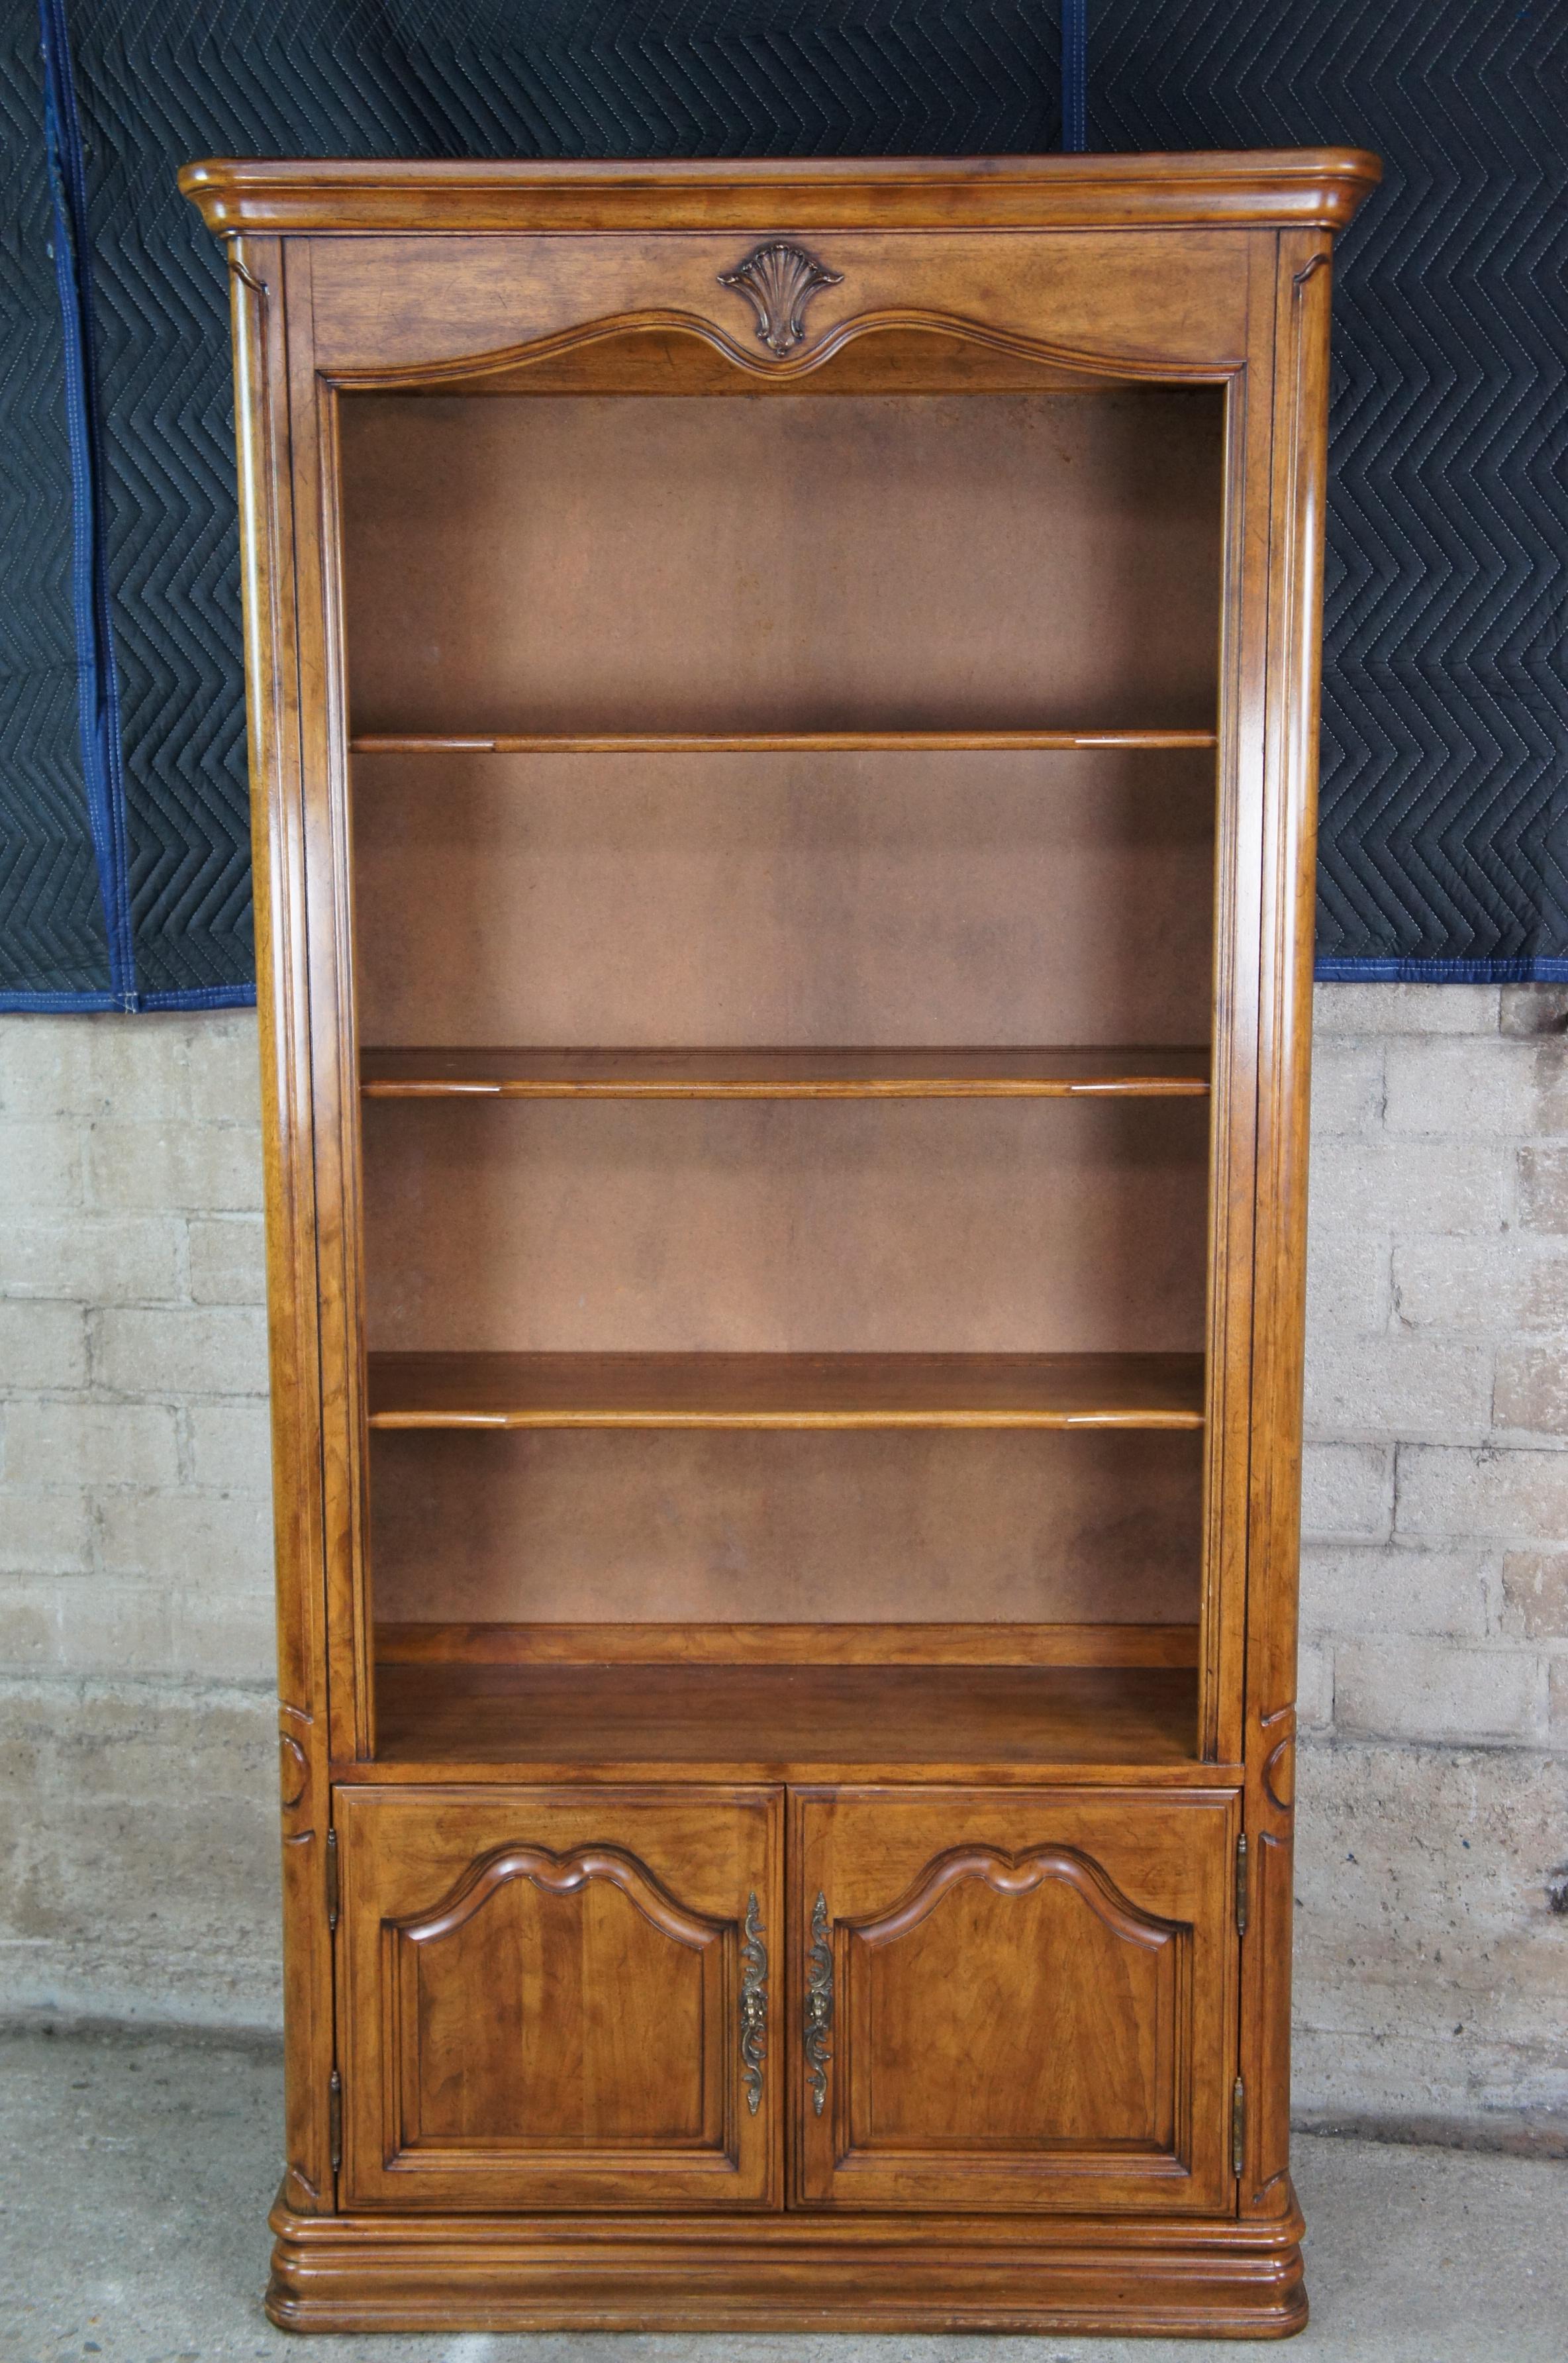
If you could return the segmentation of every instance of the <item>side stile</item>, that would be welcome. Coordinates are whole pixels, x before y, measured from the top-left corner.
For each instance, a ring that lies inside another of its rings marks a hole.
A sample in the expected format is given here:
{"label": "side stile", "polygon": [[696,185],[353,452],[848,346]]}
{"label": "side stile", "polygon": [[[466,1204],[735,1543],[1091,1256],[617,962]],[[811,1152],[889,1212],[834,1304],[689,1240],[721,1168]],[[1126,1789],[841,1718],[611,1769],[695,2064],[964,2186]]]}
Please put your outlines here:
{"label": "side stile", "polygon": [[1311,977],[1315,876],[1318,696],[1327,438],[1331,242],[1324,234],[1291,231],[1279,238],[1274,453],[1275,559],[1270,592],[1269,795],[1262,993],[1257,1327],[1247,1705],[1247,1820],[1253,1841],[1251,1925],[1243,1948],[1243,2072],[1257,2104],[1250,2109],[1242,2195],[1242,2213],[1271,2216],[1292,2209],[1288,2156],[1291,1891]]}
{"label": "side stile", "polygon": [[332,1759],[337,1766],[365,1760],[373,1751],[368,1638],[359,1612],[364,1525],[363,1342],[359,1304],[358,1197],[358,1095],[353,1034],[346,765],[338,699],[342,674],[336,589],[336,474],[332,438],[335,396],[322,381],[317,365],[313,242],[301,239],[290,250],[290,448],[298,549],[296,585],[301,653],[301,734],[304,771],[305,934],[308,945],[311,1052],[315,1128],[323,1514],[326,1555]]}
{"label": "side stile", "polygon": [[326,2098],[333,2055],[332,1954],[326,1911],[326,1830],[330,1814],[320,1485],[312,1091],[304,949],[298,926],[304,860],[293,523],[288,472],[288,369],[283,241],[252,237],[233,240],[229,254],[237,409],[262,1093],[278,1625],[282,1900],[288,1987],[285,2040],[285,2203],[298,2214],[331,2212],[335,2197]]}

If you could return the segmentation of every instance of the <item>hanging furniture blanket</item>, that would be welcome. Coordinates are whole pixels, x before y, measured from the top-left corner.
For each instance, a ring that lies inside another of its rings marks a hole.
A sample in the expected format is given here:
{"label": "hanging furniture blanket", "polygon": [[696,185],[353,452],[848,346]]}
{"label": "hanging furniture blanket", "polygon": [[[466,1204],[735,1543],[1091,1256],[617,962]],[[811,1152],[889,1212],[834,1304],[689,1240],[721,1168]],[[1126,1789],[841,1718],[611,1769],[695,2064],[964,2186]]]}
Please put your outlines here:
{"label": "hanging furniture blanket", "polygon": [[1564,631],[1566,303],[1559,264],[1568,229],[1568,17],[1492,0],[224,0],[183,10],[128,0],[7,0],[0,74],[0,296],[6,322],[0,411],[0,1008],[212,1007],[252,998],[247,797],[226,297],[221,259],[174,191],[178,165],[202,154],[558,156],[855,155],[1349,143],[1382,153],[1387,178],[1339,254],[1323,711],[1319,973],[1331,977],[1568,978],[1568,684]]}

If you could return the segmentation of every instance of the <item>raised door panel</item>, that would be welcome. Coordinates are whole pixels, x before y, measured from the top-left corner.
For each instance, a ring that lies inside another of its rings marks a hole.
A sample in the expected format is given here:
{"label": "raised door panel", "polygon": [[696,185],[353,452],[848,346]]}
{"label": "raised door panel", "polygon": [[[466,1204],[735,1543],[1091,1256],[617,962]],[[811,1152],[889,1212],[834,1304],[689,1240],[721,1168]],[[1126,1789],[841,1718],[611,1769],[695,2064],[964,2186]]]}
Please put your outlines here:
{"label": "raised door panel", "polygon": [[795,2194],[801,2203],[888,2207],[1229,2210],[1235,2201],[1230,2158],[1237,1956],[1228,1882],[1238,1818],[1233,1796],[861,1791],[798,1797],[790,1917],[800,1963],[794,2085],[801,2130]]}
{"label": "raised door panel", "polygon": [[768,1942],[779,1918],[778,1799],[766,1792],[343,1790],[335,1807],[342,1864],[343,2204],[464,2209],[777,2204],[779,2147],[768,2047]]}

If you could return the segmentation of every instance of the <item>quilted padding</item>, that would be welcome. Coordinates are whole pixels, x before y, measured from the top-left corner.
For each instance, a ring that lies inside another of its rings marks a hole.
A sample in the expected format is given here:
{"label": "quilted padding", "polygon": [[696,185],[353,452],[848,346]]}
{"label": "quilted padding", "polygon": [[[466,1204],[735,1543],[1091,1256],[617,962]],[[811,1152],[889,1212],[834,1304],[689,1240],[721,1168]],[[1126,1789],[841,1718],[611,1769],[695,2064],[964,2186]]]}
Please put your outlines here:
{"label": "quilted padding", "polygon": [[53,222],[45,161],[43,80],[36,10],[12,1],[0,22],[5,45],[0,56],[0,1001],[47,1008],[107,989],[107,939],[82,776],[72,594],[72,475],[65,424],[62,333],[53,254]]}
{"label": "quilted padding", "polygon": [[[1355,142],[1382,151],[1389,177],[1342,248],[1337,302],[1320,950],[1329,974],[1568,974],[1563,645],[1565,58],[1564,13],[1486,1],[1088,0],[1088,146],[1095,149]],[[1018,151],[1060,144],[1059,13],[1023,0],[66,0],[84,154],[101,405],[105,543],[120,705],[135,994],[145,1004],[234,999],[248,991],[251,960],[229,354],[222,256],[173,188],[177,166],[196,154],[762,155]],[[76,749],[67,465],[36,29],[28,0],[7,0],[0,102],[8,204],[0,234],[4,299],[19,327],[0,365],[0,1006],[36,991],[104,995],[107,952]]]}
{"label": "quilted padding", "polygon": [[1385,157],[1386,183],[1343,239],[1337,258],[1322,722],[1319,974],[1568,977],[1568,11],[1511,0],[1090,0],[1089,146],[1106,149],[1240,147],[1333,141],[1370,148]]}

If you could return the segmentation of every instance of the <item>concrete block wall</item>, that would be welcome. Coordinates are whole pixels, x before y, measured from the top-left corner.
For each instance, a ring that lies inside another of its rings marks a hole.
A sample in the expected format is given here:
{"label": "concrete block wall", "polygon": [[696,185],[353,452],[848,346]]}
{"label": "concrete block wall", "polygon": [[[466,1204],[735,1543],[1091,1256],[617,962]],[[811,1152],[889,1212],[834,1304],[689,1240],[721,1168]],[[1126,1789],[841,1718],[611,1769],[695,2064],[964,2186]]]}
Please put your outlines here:
{"label": "concrete block wall", "polygon": [[273,1630],[258,1063],[254,1016],[0,1017],[0,1785],[10,1805],[0,1825],[0,2009],[256,2024],[276,2020],[279,1991]]}
{"label": "concrete block wall", "polygon": [[1320,986],[1314,1055],[1300,1685],[1304,1749],[1298,1868],[1297,2088],[1300,2111],[1317,2118],[1485,2124],[1495,2132],[1568,2125],[1568,993],[1538,987]]}
{"label": "concrete block wall", "polygon": [[[1568,1913],[1561,1913],[1568,1831],[1568,995],[1543,989],[1320,987],[1309,1296],[1297,2058],[1298,2111],[1308,2119],[1514,2135],[1568,2123]],[[19,1805],[0,1832],[0,2008],[271,2025],[278,2011],[271,1581],[254,1019],[219,1016],[0,1020],[0,1386],[6,1399],[0,1513],[0,1766]]]}

